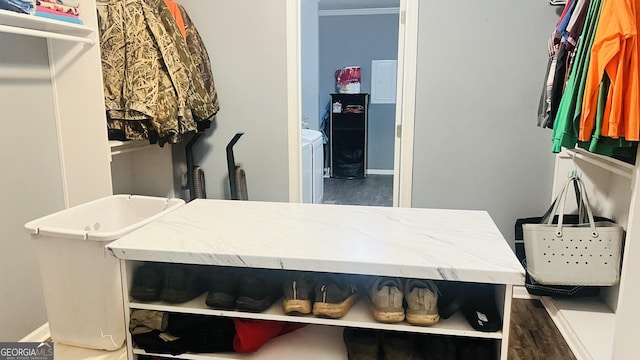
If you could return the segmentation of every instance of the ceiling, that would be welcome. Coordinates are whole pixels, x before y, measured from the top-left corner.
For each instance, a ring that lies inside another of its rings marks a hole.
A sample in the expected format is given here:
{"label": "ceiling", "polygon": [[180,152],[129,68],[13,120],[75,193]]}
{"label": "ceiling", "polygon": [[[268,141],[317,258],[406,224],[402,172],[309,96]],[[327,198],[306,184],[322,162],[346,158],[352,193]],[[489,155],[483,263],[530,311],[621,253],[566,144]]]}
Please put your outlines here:
{"label": "ceiling", "polygon": [[400,0],[319,0],[319,10],[332,10],[355,9],[380,8],[398,8],[400,5]]}

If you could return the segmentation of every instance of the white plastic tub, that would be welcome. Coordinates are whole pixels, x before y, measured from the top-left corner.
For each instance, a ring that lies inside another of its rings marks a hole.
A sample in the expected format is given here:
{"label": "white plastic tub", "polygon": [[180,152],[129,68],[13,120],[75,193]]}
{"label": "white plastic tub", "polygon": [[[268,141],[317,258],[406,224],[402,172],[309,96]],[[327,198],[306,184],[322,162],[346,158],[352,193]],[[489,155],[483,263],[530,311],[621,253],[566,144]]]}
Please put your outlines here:
{"label": "white plastic tub", "polygon": [[124,342],[126,333],[119,262],[104,250],[107,244],[172,211],[184,204],[184,200],[142,196],[114,195],[80,205],[29,222],[24,226],[33,239],[37,240],[44,297],[52,340],[76,346],[108,350],[118,350]]}

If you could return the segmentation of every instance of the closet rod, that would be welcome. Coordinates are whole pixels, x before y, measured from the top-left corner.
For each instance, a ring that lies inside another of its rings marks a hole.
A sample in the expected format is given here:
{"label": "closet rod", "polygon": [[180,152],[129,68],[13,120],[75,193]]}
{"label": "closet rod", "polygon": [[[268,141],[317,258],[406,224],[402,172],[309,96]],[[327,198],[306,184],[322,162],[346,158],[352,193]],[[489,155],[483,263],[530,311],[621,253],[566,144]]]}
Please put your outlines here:
{"label": "closet rod", "polygon": [[561,155],[561,158],[566,159],[572,159],[575,154],[575,159],[579,159],[592,164],[601,168],[628,179],[632,179],[632,169],[626,166],[622,168],[612,165],[609,161],[596,158],[597,155],[594,154],[590,155],[586,155],[576,150],[570,149],[572,150],[567,150],[568,155]]}
{"label": "closet rod", "polygon": [[91,44],[95,44],[94,40],[88,38],[70,35],[63,34],[31,29],[27,29],[18,27],[4,25],[0,25],[0,32],[37,37],[69,41]]}

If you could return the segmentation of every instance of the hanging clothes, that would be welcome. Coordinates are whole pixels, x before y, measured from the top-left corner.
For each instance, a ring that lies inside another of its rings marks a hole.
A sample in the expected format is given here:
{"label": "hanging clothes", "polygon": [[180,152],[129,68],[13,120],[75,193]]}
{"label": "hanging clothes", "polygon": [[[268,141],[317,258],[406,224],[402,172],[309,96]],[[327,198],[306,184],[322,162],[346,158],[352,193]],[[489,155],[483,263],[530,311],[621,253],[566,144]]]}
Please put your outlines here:
{"label": "hanging clothes", "polygon": [[578,132],[577,126],[574,121],[577,111],[579,115],[580,109],[576,105],[582,103],[582,95],[591,53],[590,51],[598,21],[600,14],[601,0],[592,0],[586,18],[586,26],[580,39],[575,53],[575,57],[565,89],[560,102],[558,112],[555,119],[552,136],[553,144],[552,151],[556,153],[560,151],[562,147],[574,148],[577,142]]}
{"label": "hanging clothes", "polygon": [[[209,55],[202,39],[194,24],[183,6],[179,5],[178,6],[183,18],[186,34],[186,43],[193,60],[196,69],[197,77],[202,80],[204,87],[208,94],[211,100],[214,114],[218,112],[220,108],[218,96],[215,84]],[[198,131],[203,131],[211,126],[211,121],[207,119],[200,119],[196,117]]]}
{"label": "hanging clothes", "polygon": [[573,58],[571,55],[575,47],[575,42],[572,42],[572,35],[578,37],[581,29],[575,28],[579,22],[583,22],[586,15],[589,0],[579,0],[572,2],[567,2],[549,41],[549,49],[548,53],[549,57],[545,79],[545,85],[542,92],[538,110],[538,126],[546,128],[553,128],[553,126],[567,79],[570,62]]}
{"label": "hanging clothes", "polygon": [[[555,30],[553,40],[561,42],[554,55],[557,59],[550,100],[547,104],[550,110],[546,121],[553,117],[553,126],[543,122],[544,127],[552,127],[553,152],[559,152],[562,147],[570,148],[579,147],[595,153],[611,156],[630,162],[635,162],[640,131],[640,84],[638,72],[638,39],[637,32],[640,25],[637,13],[640,0],[576,0],[574,4],[567,4]],[[560,60],[565,51],[569,54],[566,61],[569,76],[566,82],[556,76],[566,62]],[[557,113],[553,116],[554,107],[558,104]],[[561,98],[556,102],[559,93]],[[552,76],[548,74],[547,81]]]}
{"label": "hanging clothes", "polygon": [[637,0],[603,0],[602,11],[607,14],[600,20],[591,51],[592,61],[587,75],[584,98],[580,120],[579,140],[587,141],[592,137],[600,87],[602,78],[606,74],[611,83],[606,100],[602,130],[603,135],[614,138],[624,137],[628,140],[639,141],[640,96],[638,78],[638,60],[636,6]]}
{"label": "hanging clothes", "polygon": [[152,143],[176,143],[182,140],[182,135],[197,130],[194,118],[203,121],[211,121],[217,110],[198,73],[183,37],[174,18],[163,0],[98,0],[98,15],[102,53],[103,75],[107,113],[107,123],[110,135],[119,134],[127,139],[148,140]]}
{"label": "hanging clothes", "polygon": [[583,29],[585,20],[589,8],[590,0],[578,0],[573,13],[566,28],[567,34],[567,42],[571,50],[575,47]]}

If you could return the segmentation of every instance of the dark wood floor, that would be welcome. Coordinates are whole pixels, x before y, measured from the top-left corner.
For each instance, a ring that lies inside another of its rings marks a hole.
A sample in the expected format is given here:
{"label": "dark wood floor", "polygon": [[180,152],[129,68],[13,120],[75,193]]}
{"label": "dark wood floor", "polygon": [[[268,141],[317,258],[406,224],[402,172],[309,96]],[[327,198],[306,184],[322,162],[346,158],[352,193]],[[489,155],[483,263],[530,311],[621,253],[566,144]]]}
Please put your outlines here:
{"label": "dark wood floor", "polygon": [[511,317],[508,360],[574,360],[576,359],[562,336],[539,300],[513,299],[512,306],[512,313]]}
{"label": "dark wood floor", "polygon": [[[510,338],[508,360],[572,360],[576,359],[557,328],[539,300],[513,299],[512,306]],[[392,197],[393,177],[386,175],[368,175],[365,179],[351,180],[325,178],[324,195],[324,203],[331,204],[381,206],[392,206]]]}

